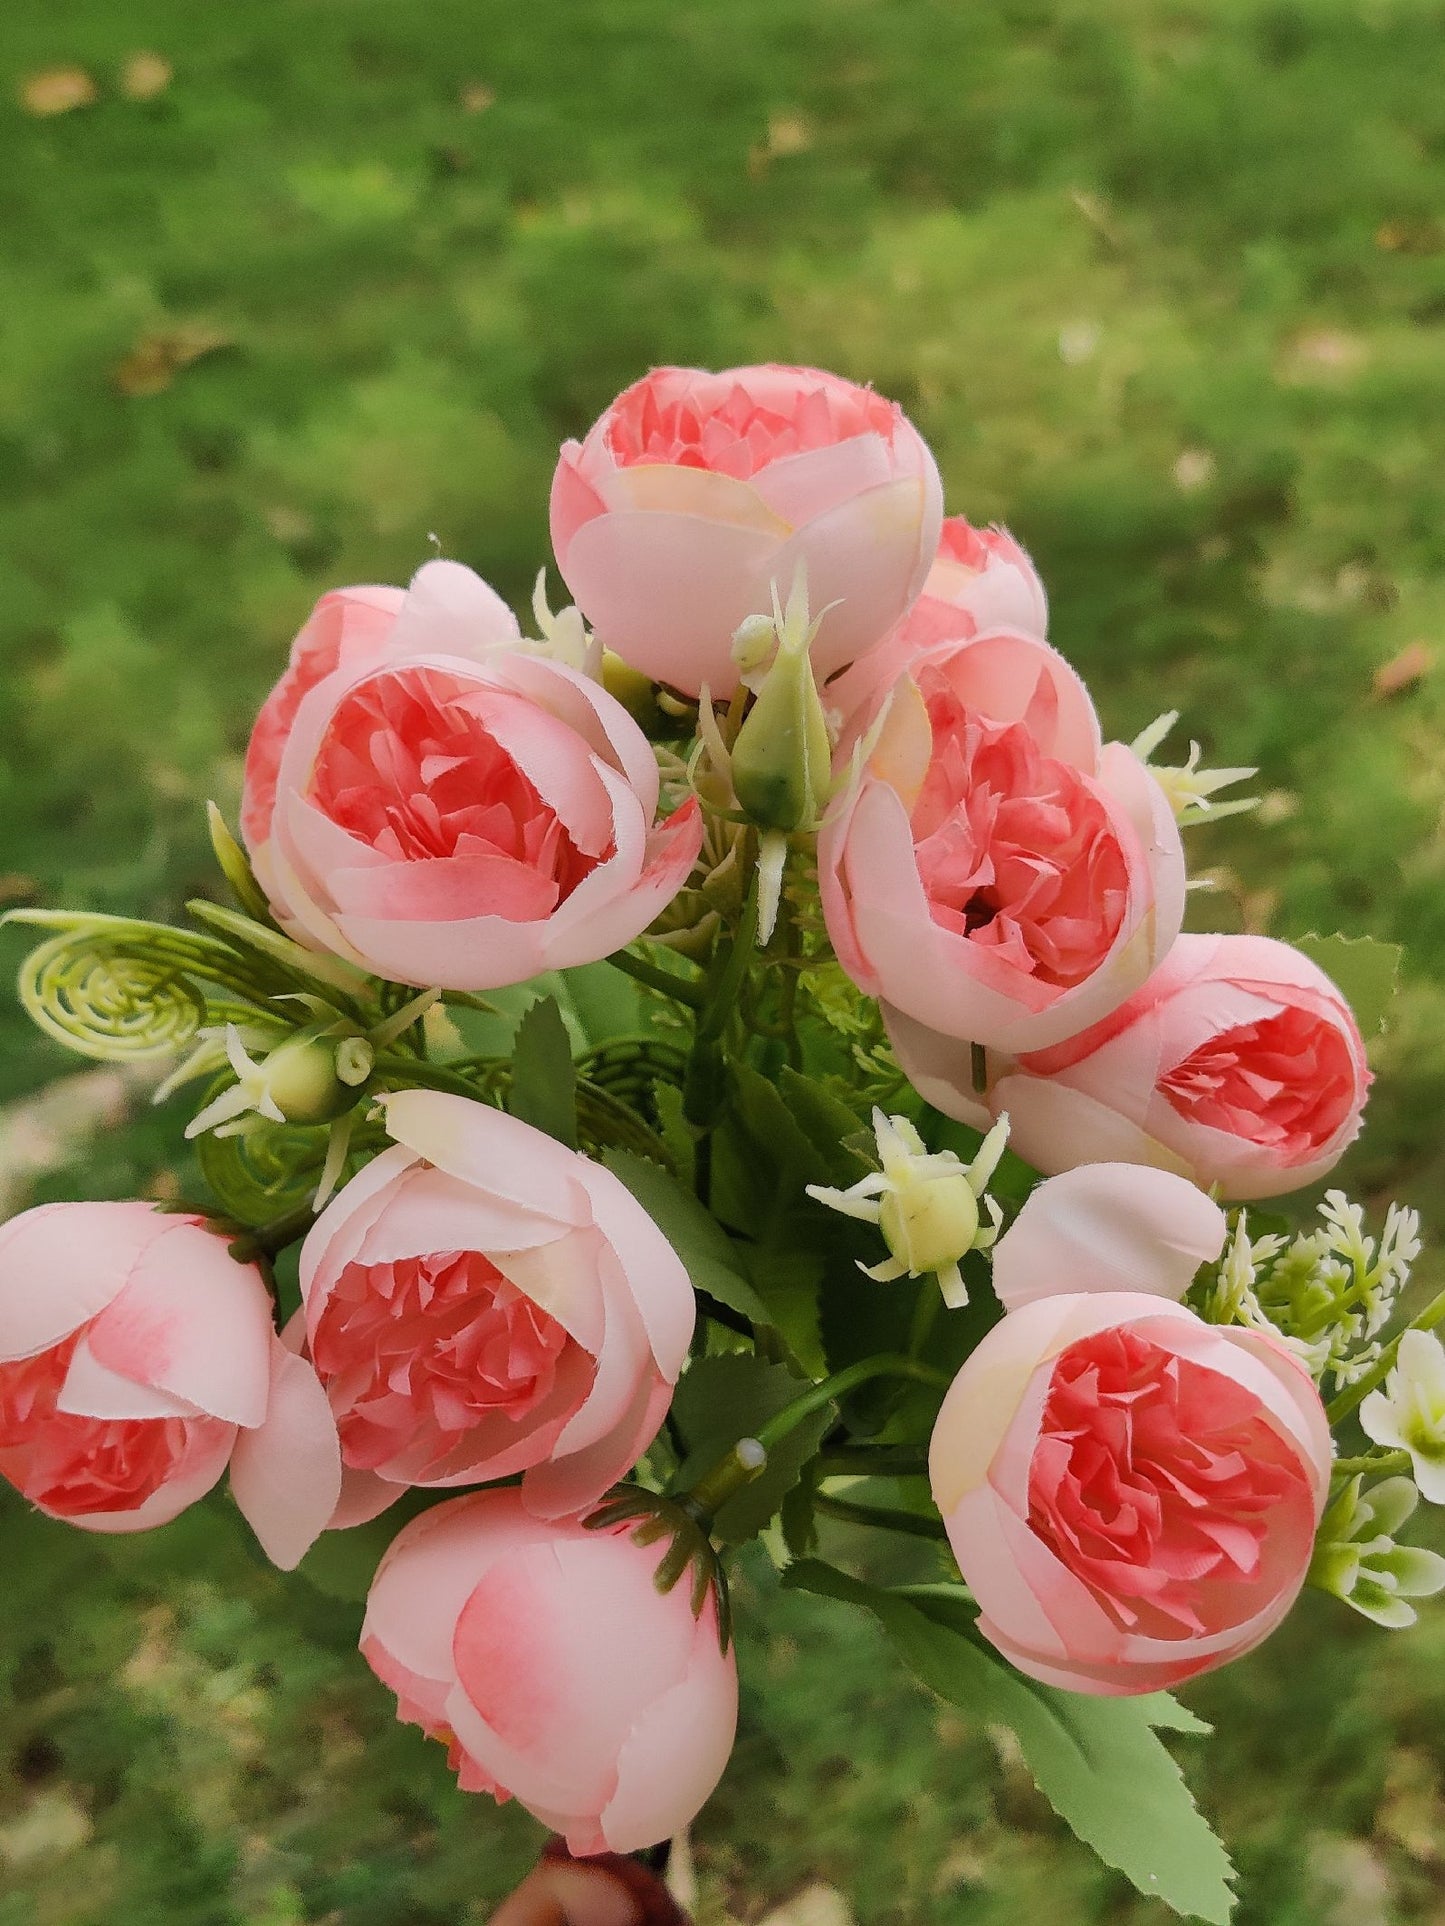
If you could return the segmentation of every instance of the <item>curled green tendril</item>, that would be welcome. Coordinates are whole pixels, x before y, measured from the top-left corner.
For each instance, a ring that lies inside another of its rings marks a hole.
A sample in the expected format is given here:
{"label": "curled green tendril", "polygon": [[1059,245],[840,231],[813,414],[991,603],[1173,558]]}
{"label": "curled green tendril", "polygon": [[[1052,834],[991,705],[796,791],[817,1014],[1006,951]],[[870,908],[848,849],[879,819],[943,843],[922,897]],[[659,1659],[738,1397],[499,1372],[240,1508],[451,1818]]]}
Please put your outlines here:
{"label": "curled green tendril", "polygon": [[[329,1130],[326,1126],[277,1125],[258,1117],[243,1131],[222,1138],[209,1131],[197,1137],[195,1147],[201,1173],[227,1215],[240,1225],[255,1227],[270,1224],[307,1204],[316,1192],[328,1148]],[[361,1122],[353,1131],[342,1182],[389,1141],[381,1128]],[[207,1102],[232,1080],[223,1076],[207,1091]]]}
{"label": "curled green tendril", "polygon": [[655,1121],[653,1090],[659,1080],[682,1088],[686,1073],[687,1053],[682,1046],[661,1037],[618,1038],[585,1053],[577,1063],[580,1078],[638,1110],[651,1121]]}
{"label": "curled green tendril", "polygon": [[21,1003],[40,1030],[81,1055],[100,1060],[136,1062],[169,1057],[184,1049],[207,1019],[206,999],[173,959],[130,941],[63,933],[38,946],[22,963],[18,984]]}

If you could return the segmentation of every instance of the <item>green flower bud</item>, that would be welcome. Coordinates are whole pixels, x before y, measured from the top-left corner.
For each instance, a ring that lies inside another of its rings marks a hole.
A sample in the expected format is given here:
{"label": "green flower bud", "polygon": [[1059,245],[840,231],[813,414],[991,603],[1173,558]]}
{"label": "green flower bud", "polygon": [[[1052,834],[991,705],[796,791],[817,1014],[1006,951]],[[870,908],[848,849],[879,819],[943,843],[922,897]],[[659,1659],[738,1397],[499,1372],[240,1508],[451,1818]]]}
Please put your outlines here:
{"label": "green flower bud", "polygon": [[732,781],[740,808],[759,826],[788,832],[814,828],[828,797],[831,781],[831,742],[805,639],[800,646],[785,637],[732,750]]}
{"label": "green flower bud", "polygon": [[603,650],[601,679],[604,689],[625,708],[646,734],[653,735],[666,733],[667,719],[657,704],[655,687],[648,677],[632,667],[610,650]]}
{"label": "green flower bud", "polygon": [[356,1103],[356,1085],[344,1082],[338,1074],[338,1051],[336,1043],[301,1032],[282,1043],[265,1058],[259,1070],[266,1092],[287,1123],[311,1125],[332,1121]]}

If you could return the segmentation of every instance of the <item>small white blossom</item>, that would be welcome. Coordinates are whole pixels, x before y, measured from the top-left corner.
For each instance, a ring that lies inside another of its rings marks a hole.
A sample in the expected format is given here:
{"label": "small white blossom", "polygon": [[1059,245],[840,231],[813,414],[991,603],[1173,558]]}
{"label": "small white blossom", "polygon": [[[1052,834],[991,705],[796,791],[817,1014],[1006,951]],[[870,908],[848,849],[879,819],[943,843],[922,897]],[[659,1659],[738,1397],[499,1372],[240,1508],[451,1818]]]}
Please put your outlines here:
{"label": "small white blossom", "polygon": [[[968,1300],[959,1262],[969,1250],[992,1247],[1002,1223],[1002,1211],[985,1190],[1007,1145],[1008,1117],[1002,1115],[985,1138],[974,1160],[966,1165],[952,1151],[929,1153],[909,1119],[874,1109],[873,1126],[881,1168],[845,1190],[808,1185],[809,1196],[846,1216],[878,1224],[891,1255],[876,1266],[859,1265],[866,1275],[880,1282],[935,1273],[947,1306],[960,1309]],[[989,1221],[982,1221],[980,1204]]]}
{"label": "small white blossom", "polygon": [[1310,1570],[1310,1583],[1339,1598],[1377,1624],[1390,1629],[1403,1629],[1415,1623],[1418,1615],[1407,1601],[1445,1591],[1445,1557],[1425,1549],[1397,1545],[1394,1536],[1416,1508],[1419,1494],[1408,1477],[1386,1479],[1362,1495],[1362,1479],[1357,1475],[1344,1489],[1322,1521]]}
{"label": "small white blossom", "polygon": [[1231,767],[1212,770],[1200,768],[1201,748],[1197,742],[1191,742],[1187,762],[1173,766],[1156,766],[1149,760],[1178,720],[1178,711],[1163,713],[1133,740],[1132,751],[1144,762],[1167,795],[1180,827],[1246,812],[1257,806],[1258,798],[1241,798],[1217,803],[1213,799],[1216,792],[1258,774],[1255,767]]}
{"label": "small white blossom", "polygon": [[1415,1481],[1422,1495],[1433,1504],[1445,1504],[1445,1349],[1433,1332],[1410,1329],[1401,1335],[1395,1363],[1388,1375],[1383,1389],[1372,1392],[1361,1404],[1360,1419],[1364,1431],[1376,1444],[1410,1453]]}

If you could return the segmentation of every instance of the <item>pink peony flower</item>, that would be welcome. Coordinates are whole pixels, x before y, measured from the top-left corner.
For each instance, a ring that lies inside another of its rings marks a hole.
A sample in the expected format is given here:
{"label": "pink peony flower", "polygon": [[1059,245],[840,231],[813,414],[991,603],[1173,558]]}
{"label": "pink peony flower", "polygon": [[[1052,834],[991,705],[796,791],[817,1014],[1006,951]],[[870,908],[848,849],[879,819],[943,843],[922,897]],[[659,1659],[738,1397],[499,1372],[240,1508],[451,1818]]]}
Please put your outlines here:
{"label": "pink peony flower", "polygon": [[256,1267],[233,1260],[224,1241],[197,1218],[166,1214],[137,1201],[55,1203],[30,1209],[0,1227],[0,1474],[45,1514],[97,1532],[134,1532],[169,1522],[219,1482],[243,1427],[258,1427],[266,1416],[272,1327],[270,1295]]}
{"label": "pink peony flower", "polygon": [[[974,529],[963,516],[944,518],[937,552],[919,598],[883,642],[829,684],[826,701],[847,718],[874,713],[884,694],[922,657],[949,645],[981,638],[1025,638],[1043,644],[1047,627],[1047,598],[1027,553],[1003,528]],[[1083,709],[1092,719],[1092,706],[1071,668],[1051,649],[1039,661],[1052,661],[1056,681],[1076,683]],[[1097,723],[1092,725],[1097,749]]]}
{"label": "pink peony flower", "polygon": [[[351,592],[303,633],[293,665],[263,712],[248,760],[243,828],[259,880],[286,928],[299,940],[392,980],[470,990],[493,988],[605,955],[639,935],[685,882],[701,843],[701,819],[694,801],[655,826],[660,783],[651,747],[624,708],[591,680],[549,659],[479,642],[505,628],[496,598],[467,571],[434,563],[422,571],[384,636],[375,591]],[[479,640],[477,660],[457,652],[468,638]]]}
{"label": "pink peony flower", "polygon": [[[929,1449],[933,1492],[962,1573],[982,1607],[979,1630],[1020,1670],[1051,1685],[1093,1694],[1133,1694],[1170,1686],[1252,1650],[1282,1621],[1303,1584],[1328,1489],[1332,1451],[1328,1423],[1313,1381],[1281,1343],[1257,1331],[1207,1325],[1172,1298],[1184,1290],[1202,1249],[1223,1241],[1223,1219],[1184,1179],[1111,1165],[1045,1182],[997,1248],[1011,1309],[964,1364],[944,1400]],[[1215,1211],[1217,1230],[1202,1221],[1168,1234],[1169,1186],[1182,1209]],[[1148,1261],[1151,1219],[1165,1233],[1154,1267]],[[1130,1210],[1131,1188],[1142,1186],[1147,1202]],[[1084,1287],[1050,1295],[1062,1279]]]}
{"label": "pink peony flower", "polygon": [[412,1089],[386,1098],[387,1128],[397,1142],[361,1170],[322,1213],[301,1254],[302,1322],[286,1336],[299,1355],[288,1357],[273,1419],[252,1443],[245,1470],[259,1489],[251,1508],[290,1563],[321,1529],[373,1515],[406,1487],[471,1485],[523,1473],[524,1502],[540,1516],[557,1516],[592,1504],[630,1469],[658,1432],[692,1336],[696,1308],[687,1272],[650,1217],[612,1173],[509,1115],[463,1097]]}
{"label": "pink peony flower", "polygon": [[1060,1045],[992,1063],[986,1104],[973,1093],[967,1048],[893,1013],[889,1032],[905,1074],[935,1107],[976,1124],[1008,1111],[1013,1148],[1040,1170],[1054,1173],[1084,1163],[1120,1160],[1177,1170],[1235,1200],[1269,1197],[1313,1184],[1331,1170],[1358,1133],[1370,1079],[1359,1029],[1342,994],[1312,961],[1283,942],[1252,935],[1184,935],[1146,985],[1108,1017]]}
{"label": "pink peony flower", "polygon": [[856,985],[916,1021],[951,1037],[1006,1049],[1039,1048],[1074,1034],[1118,1005],[1149,976],[1177,936],[1184,904],[1184,860],[1177,827],[1164,791],[1129,749],[1111,742],[1100,750],[1092,708],[1076,676],[1047,645],[1026,637],[995,635],[927,650],[892,693],[883,731],[865,767],[830,814],[819,839],[820,894],[835,952]]}
{"label": "pink peony flower", "polygon": [[932,455],[896,404],[834,375],[810,369],[767,365],[712,373],[678,368],[657,369],[613,401],[582,442],[565,444],[553,484],[550,529],[559,567],[577,603],[602,642],[647,676],[693,695],[706,683],[714,697],[731,695],[740,677],[729,650],[735,629],[750,615],[769,613],[773,587],[785,601],[799,563],[805,565],[810,606],[826,613],[812,650],[820,681],[880,641],[918,595],[935,552],[941,519],[941,486]]}
{"label": "pink peony flower", "polygon": [[671,1836],[695,1817],[720,1778],[733,1744],[737,1706],[736,1660],[720,1650],[714,1601],[694,1620],[687,1581],[660,1595],[652,1581],[668,1542],[639,1549],[621,1530],[591,1532],[576,1520],[538,1522],[513,1490],[470,1494],[431,1509],[406,1526],[386,1553],[372,1585],[361,1640],[362,1655],[398,1699],[398,1716],[445,1742],[463,1789],[516,1798],[579,1855],[637,1850]]}

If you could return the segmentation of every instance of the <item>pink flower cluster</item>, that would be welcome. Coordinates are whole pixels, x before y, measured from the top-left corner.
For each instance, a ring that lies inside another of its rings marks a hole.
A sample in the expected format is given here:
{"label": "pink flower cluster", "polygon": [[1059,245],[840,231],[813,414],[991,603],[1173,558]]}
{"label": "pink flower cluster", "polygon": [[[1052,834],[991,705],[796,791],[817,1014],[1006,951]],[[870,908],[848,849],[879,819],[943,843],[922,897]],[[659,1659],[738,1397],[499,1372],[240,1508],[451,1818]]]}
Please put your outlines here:
{"label": "pink flower cluster", "polygon": [[[826,372],[655,370],[562,451],[550,503],[556,558],[597,643],[674,693],[735,693],[734,632],[802,574],[820,623],[811,658],[838,736],[834,793],[818,837],[819,894],[835,954],[859,990],[879,1000],[902,1069],[939,1111],[984,1128],[1007,1112],[1016,1150],[1048,1175],[996,1247],[994,1277],[1005,1315],[959,1371],[932,1433],[932,1490],[988,1637],[1024,1672],[1083,1692],[1149,1692],[1245,1651],[1279,1622],[1302,1582],[1329,1475],[1329,1432],[1311,1379],[1268,1335],[1207,1326],[1178,1300],[1226,1234],[1215,1195],[1255,1199],[1315,1181],[1357,1132],[1369,1077],[1359,1031],[1341,993],[1303,955],[1265,937],[1183,936],[1184,854],[1169,797],[1139,756],[1103,735],[1083,681],[1046,639],[1047,599],[1027,555],[1006,533],[945,519],[934,458],[896,404]],[[688,1821],[719,1778],[733,1739],[738,1685],[714,1613],[652,1583],[666,1548],[581,1522],[657,1437],[694,1336],[689,1275],[653,1220],[609,1170],[478,1100],[414,1088],[381,1099],[389,1143],[319,1214],[299,1254],[300,1308],[278,1333],[268,1282],[205,1221],[136,1203],[44,1205],[0,1228],[0,1474],[49,1516],[108,1533],[166,1524],[223,1478],[274,1561],[292,1568],[322,1532],[374,1519],[406,1490],[468,1488],[402,1528],[373,1583],[361,1648],[408,1718],[445,1743],[464,1786],[520,1799],[582,1853],[643,1847]],[[638,722],[591,674],[522,639],[511,611],[467,568],[439,560],[401,589],[352,586],[321,599],[256,724],[245,765],[242,835],[277,922],[298,944],[389,982],[478,993],[607,956],[644,934],[693,874],[705,833],[697,797],[661,815],[658,758]]]}

